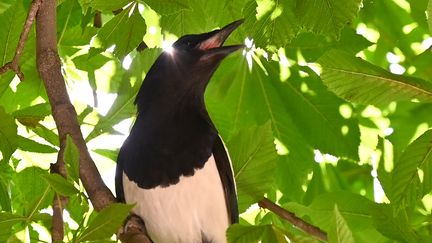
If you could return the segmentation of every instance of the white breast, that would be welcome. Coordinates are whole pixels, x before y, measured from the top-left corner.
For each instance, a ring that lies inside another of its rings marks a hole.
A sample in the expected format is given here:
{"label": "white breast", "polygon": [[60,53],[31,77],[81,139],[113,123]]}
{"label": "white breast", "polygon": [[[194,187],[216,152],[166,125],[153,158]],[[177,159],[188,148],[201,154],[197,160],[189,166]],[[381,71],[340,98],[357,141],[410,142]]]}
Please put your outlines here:
{"label": "white breast", "polygon": [[126,203],[137,203],[133,211],[142,218],[145,222],[147,230],[150,236],[155,243],[201,243],[203,236],[209,241],[213,243],[222,243],[226,242],[225,232],[229,225],[228,220],[228,215],[223,188],[213,156],[211,156],[202,169],[196,170],[194,175],[189,177],[181,177],[177,184],[167,187],[159,187],[147,190],[138,187],[136,183],[129,180],[129,178],[123,173],[123,184]]}

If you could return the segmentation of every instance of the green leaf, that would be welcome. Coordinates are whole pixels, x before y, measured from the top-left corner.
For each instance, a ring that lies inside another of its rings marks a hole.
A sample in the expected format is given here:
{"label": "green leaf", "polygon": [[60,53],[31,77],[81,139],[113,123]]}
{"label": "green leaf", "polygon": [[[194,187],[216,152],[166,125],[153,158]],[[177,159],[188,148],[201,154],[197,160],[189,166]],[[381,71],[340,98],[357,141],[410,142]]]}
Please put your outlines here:
{"label": "green leaf", "polygon": [[65,151],[64,152],[64,161],[66,166],[68,177],[68,178],[72,178],[72,180],[78,183],[79,181],[79,176],[80,156],[79,151],[75,144],[74,145],[73,139],[69,136],[71,135],[67,135]]}
{"label": "green leaf", "polygon": [[43,144],[31,139],[20,136],[18,136],[18,148],[23,151],[33,152],[40,153],[56,153],[57,151],[58,150],[48,145]]}
{"label": "green leaf", "polygon": [[24,215],[29,212],[24,212],[24,209],[28,209],[31,205],[31,203],[38,201],[38,205],[43,208],[49,206],[53,201],[49,200],[47,195],[44,200],[39,202],[39,200],[45,192],[49,186],[46,181],[41,179],[41,176],[48,175],[48,172],[40,168],[36,167],[27,167],[18,173],[14,173],[12,178],[12,182],[14,186],[10,187],[11,189],[11,195],[12,203],[13,207],[20,210],[16,212]]}
{"label": "green leaf", "polygon": [[16,31],[22,29],[22,25],[24,22],[26,15],[26,13],[21,2],[16,0],[15,3],[11,6],[4,12],[0,14],[0,21],[2,24],[2,30],[0,33],[0,66],[2,66],[6,63],[12,61],[15,51],[20,35],[20,31]]}
{"label": "green leaf", "polygon": [[[275,82],[278,91],[283,98],[286,108],[292,117],[294,122],[311,146],[319,150],[323,153],[327,153],[341,157],[347,157],[358,161],[358,147],[360,142],[359,138],[360,134],[357,120],[352,117],[353,107],[328,91],[313,71],[306,67],[299,67],[298,71],[294,68],[291,69],[291,77],[285,82]],[[271,80],[276,80],[281,79],[277,76],[279,68],[274,65],[265,65]],[[347,114],[343,116],[340,111],[342,106],[347,110]],[[301,77],[306,75],[300,72],[309,74],[307,77]]]}
{"label": "green leaf", "polygon": [[[398,209],[406,207],[413,207],[417,199],[419,199],[431,191],[432,189],[432,130],[428,130],[407,147],[398,160],[396,160],[392,174],[392,186],[390,195],[391,202],[395,204],[395,209]],[[420,170],[422,175],[422,180],[420,180],[419,176]]]}
{"label": "green leaf", "polygon": [[248,208],[252,204],[262,198],[266,192],[270,189],[273,182],[273,174],[276,163],[277,157],[276,151],[273,142],[273,137],[270,122],[258,127],[242,130],[227,143],[231,158],[233,162],[233,166],[238,193],[239,202],[239,211],[242,212]]}
{"label": "green leaf", "polygon": [[146,0],[142,2],[144,2],[159,14],[164,15],[172,14],[179,11],[186,10],[190,9],[188,0]]}
{"label": "green leaf", "polygon": [[130,2],[133,2],[133,0],[112,0],[108,1],[104,0],[78,0],[80,4],[83,8],[86,11],[88,7],[91,7],[97,10],[106,11],[112,11],[120,9]]}
{"label": "green leaf", "polygon": [[0,118],[1,116],[0,123],[0,151],[2,154],[3,160],[8,161],[9,159],[16,149],[18,144],[17,126],[15,122],[13,117],[5,112],[4,108],[0,106]]}
{"label": "green leaf", "polygon": [[290,40],[296,36],[300,30],[300,24],[298,19],[295,14],[295,1],[285,1],[263,0],[255,1],[253,0],[248,2],[243,11],[246,20],[244,24],[249,33],[257,45],[261,47],[265,47],[268,45],[284,46],[288,44]]}
{"label": "green leaf", "polygon": [[298,217],[303,217],[307,215],[311,220],[312,224],[319,227],[325,231],[329,231],[331,227],[334,213],[334,205],[338,204],[338,209],[345,219],[350,227],[355,227],[356,230],[360,231],[371,228],[372,221],[371,216],[371,209],[374,205],[374,203],[366,198],[356,194],[344,191],[339,191],[341,192],[326,193],[316,196],[312,203],[308,206],[304,206],[299,204],[290,202],[284,205],[288,210],[295,213]]}
{"label": "green leaf", "polygon": [[84,241],[97,240],[107,238],[112,236],[120,227],[134,205],[130,205],[115,203],[101,210],[94,219],[90,222],[88,226],[78,237],[78,241]]}
{"label": "green leaf", "polygon": [[21,222],[25,222],[27,218],[23,216],[9,213],[4,212],[0,212],[0,231],[4,229],[9,229],[14,225]]}
{"label": "green leaf", "polygon": [[46,141],[55,146],[59,147],[59,138],[57,134],[51,130],[40,124],[39,124],[35,127],[29,127],[33,132]]}
{"label": "green leaf", "polygon": [[278,228],[273,225],[245,225],[235,224],[230,226],[227,232],[228,243],[253,243],[257,242],[270,243],[283,243],[288,242],[285,237],[285,236]]}
{"label": "green leaf", "polygon": [[361,4],[361,0],[347,0],[343,1],[331,0],[296,0],[296,13],[300,21],[302,26],[305,30],[315,32],[313,33],[328,35],[338,39],[340,36],[340,32],[343,27],[352,23],[356,16]]}
{"label": "green leaf", "polygon": [[59,174],[55,173],[51,174],[48,174],[41,177],[58,193],[62,195],[69,196],[74,195],[80,193],[74,186],[73,184],[69,182],[63,177]]}
{"label": "green leaf", "polygon": [[23,124],[25,125],[34,127],[35,126],[46,117],[50,115],[51,115],[51,107],[49,103],[42,103],[35,105],[24,108],[13,112],[13,116]]}
{"label": "green leaf", "polygon": [[395,215],[393,210],[390,205],[386,204],[375,204],[374,207],[371,207],[371,213],[373,217],[373,222],[377,230],[378,230],[384,235],[393,239],[403,242],[422,242],[412,227],[405,211],[401,210]]}
{"label": "green leaf", "polygon": [[1,176],[0,179],[0,204],[1,210],[7,212],[11,212],[11,200],[8,189],[7,184]]}
{"label": "green leaf", "polygon": [[344,218],[339,211],[337,205],[335,205],[334,210],[333,219],[333,223],[329,232],[328,237],[328,242],[331,243],[353,243],[355,242],[353,236],[353,235]]}
{"label": "green leaf", "polygon": [[428,17],[427,16],[427,20],[429,28],[429,32],[432,33],[432,0],[429,0],[427,7],[427,8],[426,12]]}
{"label": "green leaf", "polygon": [[137,47],[142,40],[146,30],[146,25],[144,20],[139,12],[136,4],[133,4],[114,17],[101,28],[98,33],[97,36],[102,43],[104,49],[106,49],[115,44],[114,54],[121,59],[135,48]]}
{"label": "green leaf", "polygon": [[322,80],[329,88],[332,91],[338,95],[350,101],[365,104],[372,104],[377,105],[390,103],[392,101],[408,101],[415,99],[426,102],[432,102],[432,83],[421,79],[398,75],[391,73],[379,67],[373,65],[361,59],[336,50],[332,50],[323,55],[317,62],[323,67],[321,76]]}

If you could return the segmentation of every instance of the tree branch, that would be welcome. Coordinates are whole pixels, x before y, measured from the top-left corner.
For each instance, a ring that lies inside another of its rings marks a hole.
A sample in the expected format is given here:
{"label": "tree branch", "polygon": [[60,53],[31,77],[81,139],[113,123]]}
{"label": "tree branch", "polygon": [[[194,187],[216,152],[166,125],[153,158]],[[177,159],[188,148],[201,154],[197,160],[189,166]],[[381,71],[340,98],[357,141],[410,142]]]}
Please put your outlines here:
{"label": "tree branch", "polygon": [[36,50],[38,71],[44,83],[51,106],[53,116],[58,130],[60,141],[60,152],[62,155],[66,142],[66,135],[69,133],[80,152],[80,177],[94,207],[98,211],[116,201],[110,190],[106,187],[88,151],[79,126],[76,112],[69,99],[64,80],[61,71],[61,63],[57,49],[56,22],[56,0],[44,0],[36,17],[36,42],[37,46]]}
{"label": "tree branch", "polygon": [[34,0],[31,5],[27,18],[23,27],[23,31],[21,33],[17,48],[16,49],[14,57],[12,61],[5,64],[4,66],[0,67],[0,75],[4,73],[9,70],[13,70],[22,82],[24,79],[24,75],[21,71],[19,65],[19,60],[21,56],[26,42],[28,37],[31,26],[35,19],[36,14],[40,6],[41,2],[41,0]]}
{"label": "tree branch", "polygon": [[327,241],[327,236],[326,232],[323,231],[317,227],[310,224],[298,217],[293,213],[288,211],[274,203],[268,199],[264,198],[258,202],[258,204],[261,208],[265,208],[271,211],[282,218],[286,220],[296,227],[309,234],[323,241]]}
{"label": "tree branch", "polygon": [[[59,158],[61,159],[66,145],[66,135],[69,134],[72,138],[80,153],[80,178],[94,208],[98,211],[106,207],[110,204],[116,201],[114,196],[104,183],[89,153],[81,132],[77,117],[76,111],[70,101],[66,88],[65,82],[61,72],[61,62],[58,53],[57,47],[56,24],[56,0],[43,0],[36,17],[36,47],[37,67],[45,86],[51,107],[52,112],[58,131],[60,142]],[[127,228],[121,235],[120,238],[125,237],[126,242],[150,242],[145,234],[145,227],[137,225],[134,229],[138,229],[138,231],[131,232],[131,235],[139,235],[139,241],[128,240],[129,233]],[[135,239],[138,237],[131,237]]]}

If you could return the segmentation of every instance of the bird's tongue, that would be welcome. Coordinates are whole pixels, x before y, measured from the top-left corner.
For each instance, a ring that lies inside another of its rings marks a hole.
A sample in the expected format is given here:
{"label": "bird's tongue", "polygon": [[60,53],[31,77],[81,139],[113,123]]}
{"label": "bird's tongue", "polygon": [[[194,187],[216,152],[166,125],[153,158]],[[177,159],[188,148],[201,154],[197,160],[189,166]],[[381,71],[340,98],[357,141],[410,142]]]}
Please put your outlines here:
{"label": "bird's tongue", "polygon": [[222,42],[218,36],[214,36],[199,44],[199,49],[204,51],[207,50],[215,48],[220,47],[222,43],[220,42]]}

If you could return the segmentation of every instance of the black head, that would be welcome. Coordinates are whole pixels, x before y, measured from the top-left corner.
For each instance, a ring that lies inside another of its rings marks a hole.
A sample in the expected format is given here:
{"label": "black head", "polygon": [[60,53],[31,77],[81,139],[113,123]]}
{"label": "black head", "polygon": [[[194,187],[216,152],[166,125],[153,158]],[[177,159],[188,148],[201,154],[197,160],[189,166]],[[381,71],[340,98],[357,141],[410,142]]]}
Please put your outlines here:
{"label": "black head", "polygon": [[148,98],[156,98],[154,95],[162,96],[176,102],[175,96],[186,97],[188,93],[197,96],[203,96],[206,85],[214,72],[222,60],[231,53],[244,47],[242,45],[222,46],[225,41],[228,37],[237,27],[243,23],[243,20],[238,20],[218,30],[202,34],[186,35],[178,39],[172,46],[171,51],[164,51],[155,62],[147,74],[142,87],[138,95],[136,100],[139,110],[141,105],[145,106],[145,103],[149,102]]}

